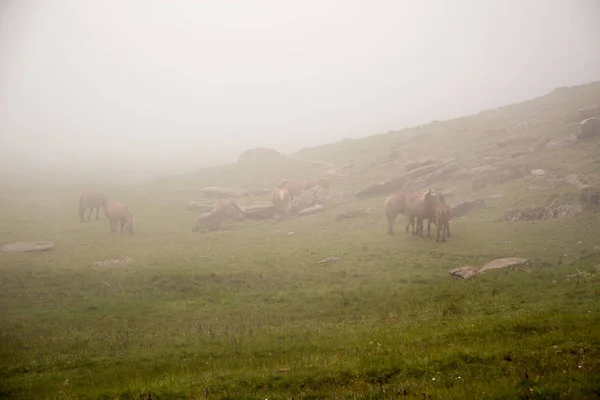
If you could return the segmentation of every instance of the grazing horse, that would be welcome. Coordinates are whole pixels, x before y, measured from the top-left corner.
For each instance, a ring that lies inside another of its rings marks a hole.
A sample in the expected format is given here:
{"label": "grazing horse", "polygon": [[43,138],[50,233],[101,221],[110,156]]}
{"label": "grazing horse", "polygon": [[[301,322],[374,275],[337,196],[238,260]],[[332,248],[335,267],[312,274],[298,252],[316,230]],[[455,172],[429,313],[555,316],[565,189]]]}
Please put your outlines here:
{"label": "grazing horse", "polygon": [[121,229],[121,234],[124,229],[131,235],[135,234],[134,233],[134,218],[133,214],[131,210],[127,205],[116,202],[109,202],[107,208],[106,214],[110,222],[111,233],[116,233],[117,229],[117,223],[120,223]]}
{"label": "grazing horse", "polygon": [[90,211],[87,219],[90,220],[91,215],[94,209],[96,209],[96,219],[100,219],[98,215],[100,208],[104,208],[104,212],[106,215],[107,206],[107,202],[105,198],[101,193],[95,192],[84,192],[79,199],[79,210],[80,222],[84,222],[84,218],[85,212],[89,207]]}
{"label": "grazing horse", "polygon": [[[406,227],[406,232],[408,233],[409,226],[413,225],[413,234],[415,234],[414,227],[414,222],[413,218],[417,217],[417,222],[421,219],[426,218],[430,218],[434,209],[434,200],[431,189],[427,192],[406,193],[401,191],[394,193],[386,198],[384,206],[388,225],[388,235],[394,235],[393,228],[393,223],[397,215],[401,213],[409,216],[409,221]],[[417,232],[422,238],[422,232],[417,228]]]}
{"label": "grazing horse", "polygon": [[277,188],[272,195],[272,202],[275,207],[276,212],[278,216],[278,220],[287,219],[289,215],[289,206],[291,202],[291,197],[288,189],[284,188]]}
{"label": "grazing horse", "polygon": [[282,189],[284,188],[288,190],[290,197],[290,201],[293,201],[293,199],[312,187],[319,186],[323,187],[325,189],[330,189],[329,182],[322,178],[317,180],[295,180],[283,179],[277,184],[277,188]]}

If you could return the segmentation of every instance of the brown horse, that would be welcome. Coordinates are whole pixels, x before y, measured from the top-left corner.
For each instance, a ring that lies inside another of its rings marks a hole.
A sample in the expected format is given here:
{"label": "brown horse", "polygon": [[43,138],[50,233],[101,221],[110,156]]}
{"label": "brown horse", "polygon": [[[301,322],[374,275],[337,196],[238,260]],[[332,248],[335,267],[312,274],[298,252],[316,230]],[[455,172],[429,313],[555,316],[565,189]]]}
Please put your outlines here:
{"label": "brown horse", "polygon": [[121,233],[122,233],[124,229],[132,235],[134,234],[134,218],[133,214],[131,210],[127,205],[116,202],[108,202],[107,208],[106,215],[110,222],[111,233],[116,233],[117,229],[117,223],[120,223]]}
{"label": "brown horse", "polygon": [[386,218],[388,223],[388,234],[393,236],[393,223],[397,215],[401,213],[409,216],[409,221],[406,227],[406,232],[408,233],[409,226],[413,225],[413,234],[415,234],[414,227],[414,222],[413,218],[417,217],[417,232],[422,238],[422,229],[419,233],[418,224],[420,219],[432,217],[434,206],[434,201],[431,189],[427,192],[418,192],[412,193],[398,192],[394,193],[387,198],[384,205]]}
{"label": "brown horse", "polygon": [[[449,222],[452,217],[452,213],[451,209],[447,204],[441,192],[432,192],[434,202],[433,211],[431,218],[423,218],[428,220],[428,236],[430,239],[430,229],[432,221],[438,229],[438,241],[439,239],[439,229],[443,229],[443,237],[442,241],[445,241],[445,236],[451,237],[449,226]],[[418,219],[417,224],[417,233],[422,235],[423,225],[423,219]],[[410,217],[410,225],[413,225],[413,232],[414,230],[414,217]],[[442,225],[438,225],[440,222]]]}
{"label": "brown horse", "polygon": [[283,179],[277,184],[277,188],[282,189],[284,188],[288,190],[290,197],[290,201],[293,201],[293,199],[312,187],[319,186],[323,187],[325,190],[330,188],[329,182],[322,178],[317,180],[295,180]]}
{"label": "brown horse", "polygon": [[87,219],[90,220],[91,215],[94,209],[96,209],[96,219],[99,219],[99,212],[100,208],[104,208],[104,212],[106,215],[107,203],[105,197],[101,193],[95,192],[84,192],[79,199],[79,210],[80,222],[84,222],[85,212],[89,207],[90,211]]}
{"label": "brown horse", "polygon": [[289,215],[289,206],[291,202],[291,198],[290,194],[288,190],[284,188],[277,188],[272,195],[272,202],[275,207],[276,212],[278,215],[278,220],[287,219]]}

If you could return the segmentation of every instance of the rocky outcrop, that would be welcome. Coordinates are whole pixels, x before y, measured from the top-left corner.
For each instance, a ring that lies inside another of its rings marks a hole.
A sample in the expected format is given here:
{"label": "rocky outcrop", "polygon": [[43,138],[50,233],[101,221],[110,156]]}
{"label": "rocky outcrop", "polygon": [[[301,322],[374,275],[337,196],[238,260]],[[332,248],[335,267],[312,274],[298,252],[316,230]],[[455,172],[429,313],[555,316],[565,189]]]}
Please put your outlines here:
{"label": "rocky outcrop", "polygon": [[1,248],[3,251],[11,253],[37,252],[53,250],[55,246],[53,242],[45,241],[33,241],[31,242],[19,242],[7,244],[3,245]]}
{"label": "rocky outcrop", "polygon": [[238,158],[238,162],[249,162],[256,161],[263,162],[266,160],[278,160],[282,159],[286,157],[285,155],[273,149],[262,147],[264,148],[256,148],[243,151]]}
{"label": "rocky outcrop", "polygon": [[303,193],[292,201],[291,209],[292,213],[297,213],[301,210],[317,205],[330,206],[353,202],[358,200],[355,196],[347,192],[339,192],[327,189],[320,186],[314,186]]}
{"label": "rocky outcrop", "polygon": [[562,204],[556,200],[544,207],[534,207],[522,209],[514,209],[507,211],[499,221],[527,221],[543,219],[558,218],[573,216],[580,214],[583,210],[582,206],[578,204]]}
{"label": "rocky outcrop", "polygon": [[580,200],[585,203],[588,203],[594,205],[600,204],[600,197],[597,191],[591,187],[585,179],[581,178],[576,175],[572,174],[567,176],[566,181],[571,184],[575,186],[580,192]]}
{"label": "rocky outcrop", "polygon": [[486,187],[490,187],[503,182],[523,177],[529,174],[529,168],[525,165],[521,163],[504,166],[495,167],[491,166],[476,172],[472,182],[472,186],[473,190],[478,190]]}
{"label": "rocky outcrop", "polygon": [[208,212],[199,215],[196,221],[195,226],[191,231],[212,231],[216,230],[220,227],[221,223],[227,220],[234,221],[243,221],[245,218],[245,213],[234,201],[228,201],[225,205],[215,210]]}
{"label": "rocky outcrop", "polygon": [[600,136],[600,117],[593,117],[584,120],[580,122],[576,135],[577,141],[582,141],[594,137]]}
{"label": "rocky outcrop", "polygon": [[579,120],[584,120],[590,118],[596,117],[600,117],[600,102],[599,104],[595,104],[578,110],[578,114]]}
{"label": "rocky outcrop", "polygon": [[485,202],[481,199],[477,199],[475,200],[469,200],[458,203],[452,206],[451,210],[453,217],[457,217],[462,216],[474,211],[481,209],[486,208]]}
{"label": "rocky outcrop", "polygon": [[207,187],[202,187],[201,192],[205,197],[216,198],[222,198],[241,197],[249,195],[249,190],[242,188],[223,188],[215,186],[211,186]]}
{"label": "rocky outcrop", "polygon": [[190,201],[186,209],[189,211],[196,211],[202,213],[208,212],[212,210],[214,208],[214,204],[213,202],[207,203],[208,202],[194,201]]}
{"label": "rocky outcrop", "polygon": [[503,258],[494,260],[485,264],[479,268],[468,266],[457,268],[449,271],[450,277],[454,279],[469,279],[478,275],[480,275],[492,270],[514,267],[518,267],[526,265],[529,263],[528,259],[511,257],[512,258]]}
{"label": "rocky outcrop", "polygon": [[425,165],[414,169],[401,176],[382,182],[376,183],[356,192],[357,198],[363,198],[380,195],[387,195],[399,190],[412,190],[446,178],[461,169],[461,165],[454,158],[442,159],[437,163],[429,165]]}
{"label": "rocky outcrop", "polygon": [[245,218],[252,220],[263,220],[273,218],[276,214],[276,209],[273,204],[255,204],[257,205],[245,206],[241,207],[244,212]]}

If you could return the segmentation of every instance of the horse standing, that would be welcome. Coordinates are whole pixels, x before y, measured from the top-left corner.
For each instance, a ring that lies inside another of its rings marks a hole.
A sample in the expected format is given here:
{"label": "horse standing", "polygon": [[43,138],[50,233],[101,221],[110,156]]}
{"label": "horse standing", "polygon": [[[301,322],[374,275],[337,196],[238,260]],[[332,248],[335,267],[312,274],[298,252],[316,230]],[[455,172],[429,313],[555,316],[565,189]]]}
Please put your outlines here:
{"label": "horse standing", "polygon": [[111,232],[116,234],[117,228],[117,223],[120,223],[121,233],[122,233],[124,229],[132,235],[134,234],[134,218],[133,214],[131,210],[127,205],[115,202],[108,203],[106,214],[109,220],[110,224]]}

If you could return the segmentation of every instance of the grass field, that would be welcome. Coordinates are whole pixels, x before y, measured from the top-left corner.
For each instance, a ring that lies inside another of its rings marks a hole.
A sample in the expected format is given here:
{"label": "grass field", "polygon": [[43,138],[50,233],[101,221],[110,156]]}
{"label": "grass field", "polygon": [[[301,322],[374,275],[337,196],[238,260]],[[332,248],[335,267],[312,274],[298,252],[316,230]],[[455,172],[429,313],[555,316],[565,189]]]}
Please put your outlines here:
{"label": "grass field", "polygon": [[[97,182],[97,187],[113,199],[128,203],[136,214],[136,235],[110,234],[106,218],[79,223],[76,201],[83,186],[75,183],[6,184],[0,197],[0,244],[23,240],[51,240],[57,244],[53,251],[34,254],[0,253],[0,397],[22,399],[272,399],[349,398],[525,399],[600,398],[600,250],[599,212],[592,209],[577,217],[518,223],[492,222],[507,209],[522,204],[544,204],[553,198],[575,196],[566,185],[545,185],[522,179],[473,193],[467,181],[454,181],[456,199],[502,193],[505,197],[486,201],[488,208],[451,221],[452,237],[444,244],[403,234],[405,219],[399,216],[394,237],[388,237],[382,212],[383,196],[361,201],[360,207],[372,207],[376,212],[363,218],[335,221],[336,214],[354,204],[336,207],[316,215],[275,223],[269,221],[240,223],[229,230],[204,234],[191,232],[194,215],[184,209],[204,185],[219,179],[240,184],[253,180],[268,185],[283,173],[268,166],[241,169],[232,167],[131,185]],[[600,172],[594,157],[598,141],[560,151],[525,155],[538,166],[553,171],[593,174]],[[467,281],[450,280],[447,270],[466,265],[478,266],[499,257],[520,256],[532,260],[528,267],[490,272]],[[135,260],[130,264],[108,268],[92,267],[94,261],[127,256]],[[348,188],[394,171],[392,169],[334,183]],[[465,154],[493,154],[485,137],[468,149],[456,147]],[[341,258],[338,263],[318,264],[329,255]],[[336,163],[356,158],[354,153],[336,156]],[[526,189],[533,184],[541,187],[533,191]],[[300,168],[290,163],[289,171]]]}

